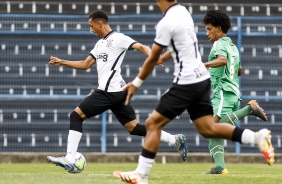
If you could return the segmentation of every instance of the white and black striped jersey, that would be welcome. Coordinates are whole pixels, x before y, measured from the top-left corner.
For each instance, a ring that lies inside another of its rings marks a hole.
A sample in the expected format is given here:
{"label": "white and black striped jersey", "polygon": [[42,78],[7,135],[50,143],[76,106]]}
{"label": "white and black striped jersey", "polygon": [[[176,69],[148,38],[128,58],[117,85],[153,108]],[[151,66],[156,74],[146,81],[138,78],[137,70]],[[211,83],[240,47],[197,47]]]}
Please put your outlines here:
{"label": "white and black striped jersey", "polygon": [[154,40],[155,43],[163,47],[167,47],[171,53],[174,60],[174,78],[173,83],[180,84],[190,84],[199,82],[208,79],[210,76],[208,71],[202,62],[200,54],[198,48],[198,42],[195,31],[193,19],[188,11],[183,5],[175,4],[168,9],[164,14],[163,18],[158,22],[156,30],[156,36]]}
{"label": "white and black striped jersey", "polygon": [[96,60],[97,67],[98,79],[98,89],[103,90],[109,92],[115,92],[122,91],[122,87],[126,85],[126,84],[121,75],[121,65],[125,56],[126,50],[131,50],[133,45],[136,41],[129,37],[121,33],[119,33],[112,31],[104,37],[99,40],[89,54]]}

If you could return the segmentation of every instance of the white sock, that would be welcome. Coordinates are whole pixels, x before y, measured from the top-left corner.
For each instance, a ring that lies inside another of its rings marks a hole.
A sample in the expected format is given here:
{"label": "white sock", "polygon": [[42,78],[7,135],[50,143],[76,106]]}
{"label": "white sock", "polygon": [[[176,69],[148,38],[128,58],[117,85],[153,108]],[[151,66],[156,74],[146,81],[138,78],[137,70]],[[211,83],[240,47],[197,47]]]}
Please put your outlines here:
{"label": "white sock", "polygon": [[154,159],[152,159],[146,158],[141,155],[139,156],[138,165],[136,169],[137,172],[144,175],[148,175],[151,169],[154,162]]}
{"label": "white sock", "polygon": [[163,142],[167,142],[171,144],[172,145],[174,145],[176,140],[175,141],[175,136],[164,131],[161,131],[160,141],[161,140]]}
{"label": "white sock", "polygon": [[79,143],[82,136],[82,133],[77,131],[71,130],[69,130],[68,138],[67,149],[67,153],[66,157],[70,163],[75,163],[75,157]]}
{"label": "white sock", "polygon": [[254,138],[255,132],[252,131],[248,129],[245,129],[242,134],[241,141],[243,144],[255,144],[255,142]]}

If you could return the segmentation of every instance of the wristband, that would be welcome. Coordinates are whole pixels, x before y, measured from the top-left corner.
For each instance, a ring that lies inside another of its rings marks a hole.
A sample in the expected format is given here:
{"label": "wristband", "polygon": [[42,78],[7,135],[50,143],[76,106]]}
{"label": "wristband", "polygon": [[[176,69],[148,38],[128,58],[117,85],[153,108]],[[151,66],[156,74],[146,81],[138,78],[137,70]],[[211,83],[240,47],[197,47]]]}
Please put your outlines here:
{"label": "wristband", "polygon": [[141,86],[144,81],[145,80],[143,80],[138,77],[136,77],[132,82],[133,85],[138,88]]}

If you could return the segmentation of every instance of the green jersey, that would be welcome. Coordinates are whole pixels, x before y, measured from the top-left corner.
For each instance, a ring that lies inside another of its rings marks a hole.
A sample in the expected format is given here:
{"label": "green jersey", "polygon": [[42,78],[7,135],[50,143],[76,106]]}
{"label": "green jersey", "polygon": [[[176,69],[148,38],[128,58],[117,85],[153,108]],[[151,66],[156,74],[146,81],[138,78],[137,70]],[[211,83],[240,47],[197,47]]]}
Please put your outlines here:
{"label": "green jersey", "polygon": [[208,61],[211,61],[216,59],[218,54],[226,57],[227,59],[227,64],[223,66],[215,68],[211,68],[209,69],[211,77],[212,90],[214,94],[221,90],[228,91],[232,92],[240,98],[239,84],[238,75],[238,69],[240,68],[239,53],[237,47],[233,44],[231,39],[228,37],[222,37],[214,43],[210,53],[209,56]]}

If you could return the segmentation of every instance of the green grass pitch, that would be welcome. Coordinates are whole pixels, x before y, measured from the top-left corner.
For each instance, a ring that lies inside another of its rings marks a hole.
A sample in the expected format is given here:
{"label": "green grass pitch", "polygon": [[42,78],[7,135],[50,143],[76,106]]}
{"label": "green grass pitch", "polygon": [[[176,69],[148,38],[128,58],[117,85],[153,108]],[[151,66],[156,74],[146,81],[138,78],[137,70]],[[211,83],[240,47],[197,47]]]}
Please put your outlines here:
{"label": "green grass pitch", "polygon": [[[228,175],[207,175],[203,173],[209,170],[214,165],[210,163],[208,164],[185,163],[167,164],[156,163],[152,168],[149,181],[150,184],[218,184],[222,183],[227,184],[277,184],[282,183],[282,165],[278,164],[271,166],[264,164],[227,164],[229,173]],[[84,171],[79,174],[71,174],[59,167],[49,163],[31,163],[29,164],[0,164],[0,183],[19,184],[89,184],[119,184],[123,183],[119,179],[114,177],[112,174],[114,170],[129,171],[136,168],[137,163],[113,163],[109,164],[93,163],[88,163]]]}

